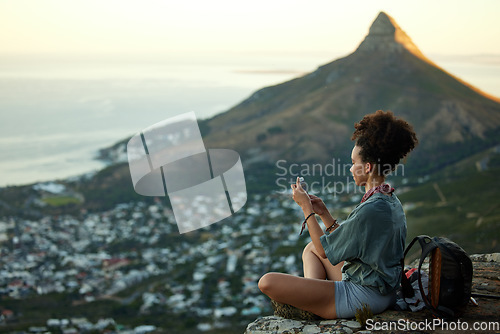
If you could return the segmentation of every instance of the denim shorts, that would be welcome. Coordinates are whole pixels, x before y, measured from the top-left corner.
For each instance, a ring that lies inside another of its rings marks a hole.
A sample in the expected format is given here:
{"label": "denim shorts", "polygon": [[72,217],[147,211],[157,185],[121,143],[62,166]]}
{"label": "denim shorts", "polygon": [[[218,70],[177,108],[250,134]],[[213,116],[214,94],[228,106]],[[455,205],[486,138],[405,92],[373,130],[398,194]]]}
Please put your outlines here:
{"label": "denim shorts", "polygon": [[382,295],[378,289],[374,287],[360,285],[349,281],[335,281],[335,302],[337,318],[349,319],[355,317],[357,310],[362,308],[363,304],[367,304],[370,308],[373,314],[381,313],[382,312],[394,304],[396,300],[396,293],[394,292],[387,295]]}

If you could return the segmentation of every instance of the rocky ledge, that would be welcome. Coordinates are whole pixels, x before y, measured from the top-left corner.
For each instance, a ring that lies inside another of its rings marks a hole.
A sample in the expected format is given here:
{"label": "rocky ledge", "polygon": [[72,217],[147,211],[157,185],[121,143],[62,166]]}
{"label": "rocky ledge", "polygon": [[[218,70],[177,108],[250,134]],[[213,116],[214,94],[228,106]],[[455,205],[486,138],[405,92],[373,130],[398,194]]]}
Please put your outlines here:
{"label": "rocky ledge", "polygon": [[[479,306],[475,306],[470,303],[462,317],[446,323],[434,318],[429,311],[425,310],[415,312],[388,310],[368,320],[366,328],[362,328],[361,324],[354,319],[344,319],[315,321],[295,320],[274,316],[267,316],[258,319],[248,325],[245,334],[272,334],[299,333],[313,334],[320,333],[370,333],[374,332],[381,333],[455,333],[459,332],[478,333],[500,333],[500,300],[486,297],[474,297]],[[500,253],[472,255],[471,258],[473,262],[474,272],[472,292],[483,295],[500,295]]]}

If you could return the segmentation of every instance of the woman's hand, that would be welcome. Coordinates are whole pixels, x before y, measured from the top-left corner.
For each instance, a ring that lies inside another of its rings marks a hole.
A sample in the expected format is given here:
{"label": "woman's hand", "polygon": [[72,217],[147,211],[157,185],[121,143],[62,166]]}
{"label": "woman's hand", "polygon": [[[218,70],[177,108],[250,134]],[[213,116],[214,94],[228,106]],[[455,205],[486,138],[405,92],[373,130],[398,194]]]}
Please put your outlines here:
{"label": "woman's hand", "polygon": [[329,213],[329,212],[321,198],[318,197],[314,195],[308,195],[312,204],[314,212],[319,215],[321,216],[325,214],[325,213]]}
{"label": "woman's hand", "polygon": [[314,195],[309,195],[310,201],[311,199],[312,209],[313,209],[315,213],[319,215],[323,221],[326,227],[328,227],[335,223],[336,221],[331,215],[331,214],[322,200],[322,199]]}
{"label": "woman's hand", "polygon": [[310,209],[312,212],[312,205],[311,200],[309,196],[305,190],[302,187],[300,183],[299,177],[297,177],[297,180],[295,184],[291,184],[291,186],[293,193],[293,198],[296,203],[304,210]]}

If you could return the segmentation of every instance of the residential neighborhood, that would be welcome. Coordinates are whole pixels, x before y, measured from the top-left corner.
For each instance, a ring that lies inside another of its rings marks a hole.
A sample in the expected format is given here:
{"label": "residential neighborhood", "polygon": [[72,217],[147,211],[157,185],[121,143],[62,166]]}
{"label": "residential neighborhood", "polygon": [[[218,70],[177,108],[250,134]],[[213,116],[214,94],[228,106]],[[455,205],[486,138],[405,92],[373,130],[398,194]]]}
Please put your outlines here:
{"label": "residential neighborhood", "polygon": [[[288,193],[274,193],[267,196],[255,195],[249,198],[244,208],[229,218],[192,233],[180,235],[171,210],[160,198],[150,205],[143,202],[118,204],[110,211],[95,213],[82,212],[78,215],[45,216],[37,220],[30,220],[13,217],[0,218],[0,297],[27,300],[36,295],[58,294],[72,294],[74,305],[109,299],[125,305],[138,304],[137,314],[146,314],[161,311],[172,315],[189,313],[199,319],[198,330],[205,331],[232,325],[228,318],[253,317],[271,312],[269,300],[258,290],[257,281],[267,271],[280,271],[297,275],[301,274],[301,250],[308,241],[307,235],[298,236],[303,217]],[[3,308],[0,327],[24,315]],[[34,187],[55,192],[62,190],[55,184]]]}

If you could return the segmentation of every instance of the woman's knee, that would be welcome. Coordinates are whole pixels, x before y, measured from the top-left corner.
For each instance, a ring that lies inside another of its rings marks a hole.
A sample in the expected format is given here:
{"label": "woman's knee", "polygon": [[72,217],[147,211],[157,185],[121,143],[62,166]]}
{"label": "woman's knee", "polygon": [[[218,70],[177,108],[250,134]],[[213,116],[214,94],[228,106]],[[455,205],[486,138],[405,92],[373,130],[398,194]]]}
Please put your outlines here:
{"label": "woman's knee", "polygon": [[316,254],[316,249],[312,241],[305,246],[302,254],[302,258],[304,261],[304,257],[311,253]]}
{"label": "woman's knee", "polygon": [[262,292],[267,295],[268,295],[270,291],[272,291],[273,286],[276,286],[276,273],[267,273],[261,277],[258,283],[258,286],[261,291]]}
{"label": "woman's knee", "polygon": [[266,274],[260,278],[259,283],[259,289],[264,293],[266,293],[270,288],[272,284],[272,280],[271,273],[268,273]]}

